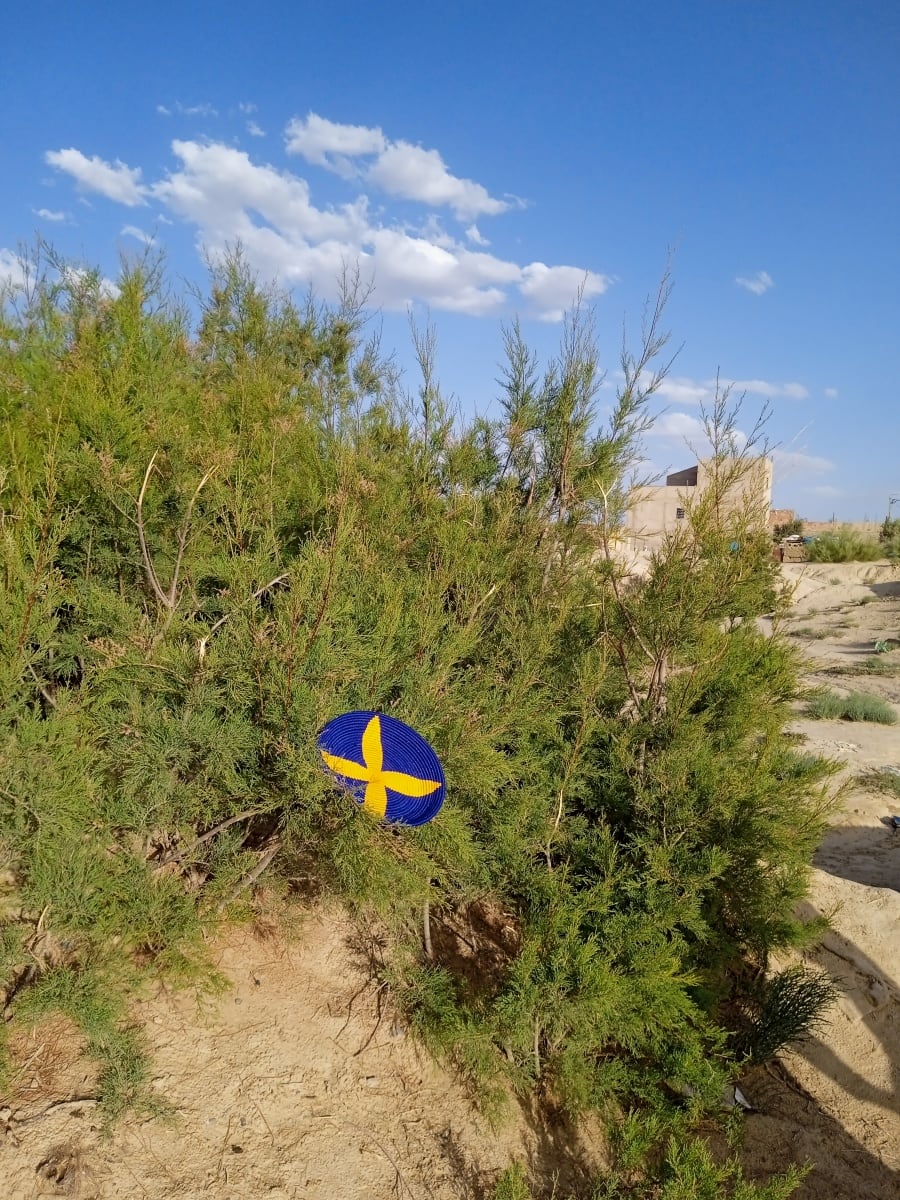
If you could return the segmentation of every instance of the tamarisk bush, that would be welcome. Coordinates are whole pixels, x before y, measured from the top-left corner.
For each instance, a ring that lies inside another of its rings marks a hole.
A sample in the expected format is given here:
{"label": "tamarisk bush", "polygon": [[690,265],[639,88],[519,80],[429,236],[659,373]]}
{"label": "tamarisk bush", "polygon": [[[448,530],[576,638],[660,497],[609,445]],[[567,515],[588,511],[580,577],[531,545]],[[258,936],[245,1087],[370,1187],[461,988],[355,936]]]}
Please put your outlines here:
{"label": "tamarisk bush", "polygon": [[[202,933],[251,907],[257,882],[288,898],[294,880],[311,878],[385,924],[394,993],[427,1043],[451,1059],[487,1102],[512,1089],[573,1110],[673,1112],[671,1080],[690,1091],[692,1113],[716,1107],[738,1052],[733,1018],[749,979],[804,934],[794,914],[827,808],[824,764],[798,754],[783,733],[799,684],[795,654],[781,635],[763,636],[754,618],[783,604],[766,534],[733,498],[764,445],[760,425],[744,440],[726,394],[705,415],[713,481],[637,577],[622,552],[621,524],[655,393],[665,375],[664,281],[603,423],[598,414],[599,368],[592,314],[578,302],[565,321],[558,355],[542,367],[516,322],[508,330],[496,417],[467,420],[451,411],[437,383],[435,331],[413,329],[423,386],[409,398],[366,327],[363,297],[350,279],[336,308],[302,307],[254,280],[238,253],[216,266],[194,322],[153,259],[125,268],[112,296],[96,275],[35,256],[24,291],[6,296],[0,326],[0,888],[2,1001],[12,1016],[57,1003],[87,1027],[108,1079],[130,1078],[126,1103],[147,1095],[120,1004],[96,996],[125,996],[150,971],[180,983],[210,984]],[[380,708],[414,725],[437,747],[449,784],[449,799],[435,823],[412,832],[379,826],[334,792],[317,765],[316,731],[339,711]],[[458,935],[470,938],[470,970],[460,964]],[[111,1112],[123,1105],[122,1087],[106,1095]]]}

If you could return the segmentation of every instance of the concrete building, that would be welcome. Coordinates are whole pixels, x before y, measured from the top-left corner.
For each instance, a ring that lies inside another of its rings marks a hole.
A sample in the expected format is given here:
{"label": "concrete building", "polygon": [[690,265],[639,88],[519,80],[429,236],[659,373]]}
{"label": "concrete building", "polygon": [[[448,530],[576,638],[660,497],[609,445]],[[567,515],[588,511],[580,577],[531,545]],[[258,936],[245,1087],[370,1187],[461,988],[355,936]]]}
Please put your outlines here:
{"label": "concrete building", "polygon": [[[714,460],[703,460],[694,466],[668,475],[664,485],[644,487],[634,490],[622,533],[636,550],[652,550],[660,545],[667,534],[678,528],[680,522],[686,519],[689,507],[710,485],[714,477]],[[723,503],[726,512],[746,512],[750,520],[761,529],[766,529],[771,502],[773,463],[767,458],[761,457],[751,461],[749,468],[724,496]],[[728,471],[727,461],[720,469]]]}
{"label": "concrete building", "polygon": [[768,525],[769,531],[774,533],[776,526],[782,525],[789,525],[795,520],[796,514],[795,510],[788,508],[770,509],[768,520]]}

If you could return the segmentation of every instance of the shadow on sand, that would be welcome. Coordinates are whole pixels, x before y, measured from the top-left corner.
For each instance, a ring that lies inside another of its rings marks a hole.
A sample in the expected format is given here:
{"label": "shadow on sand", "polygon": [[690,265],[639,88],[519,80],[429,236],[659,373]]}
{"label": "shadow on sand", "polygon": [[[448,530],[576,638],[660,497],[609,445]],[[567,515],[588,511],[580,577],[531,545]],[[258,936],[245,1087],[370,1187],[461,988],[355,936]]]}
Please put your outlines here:
{"label": "shadow on sand", "polygon": [[868,585],[871,591],[878,596],[882,598],[890,598],[900,596],[900,579],[873,583]]}
{"label": "shadow on sand", "polygon": [[[520,1104],[521,1110],[534,1136],[534,1146],[525,1159],[526,1172],[535,1200],[567,1200],[596,1195],[597,1174],[577,1125],[565,1114],[535,1102]],[[469,1156],[452,1129],[448,1127],[440,1135],[442,1153],[452,1173],[456,1190],[462,1200],[490,1200],[494,1195],[499,1172],[495,1170],[484,1170]]]}
{"label": "shadow on sand", "polygon": [[[887,1037],[900,1009],[900,985],[845,937],[832,931],[810,959],[834,977],[843,988],[841,1011],[832,1014],[835,1025],[852,1012],[852,1020],[864,1026],[884,1057],[880,1084],[867,1078],[841,1058],[828,1043],[828,1035],[808,1038],[795,1053],[756,1069],[743,1081],[757,1111],[747,1117],[744,1146],[749,1176],[762,1179],[784,1168],[789,1161],[810,1162],[813,1168],[795,1200],[896,1200],[900,1192],[900,1174],[883,1161],[878,1152],[895,1159],[898,1134],[897,1098],[900,1093],[900,1040]],[[829,1112],[800,1082],[791,1067],[798,1056],[835,1082],[846,1100],[834,1100],[838,1113]],[[865,1130],[865,1145],[849,1129]],[[806,916],[820,915],[808,905]]]}
{"label": "shadow on sand", "polygon": [[[891,813],[886,806],[891,803],[885,796],[886,808],[878,826],[836,826],[829,829],[813,859],[814,866],[835,876],[868,886],[887,888],[900,892],[900,831],[891,826]],[[893,807],[900,814],[900,800]]]}

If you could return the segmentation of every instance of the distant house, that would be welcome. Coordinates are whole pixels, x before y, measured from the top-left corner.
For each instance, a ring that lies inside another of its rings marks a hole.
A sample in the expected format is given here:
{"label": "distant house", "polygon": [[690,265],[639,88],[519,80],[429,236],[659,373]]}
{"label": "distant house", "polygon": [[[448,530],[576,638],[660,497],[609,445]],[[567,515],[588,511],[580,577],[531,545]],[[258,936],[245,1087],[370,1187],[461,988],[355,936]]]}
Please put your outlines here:
{"label": "distant house", "polygon": [[[666,535],[679,527],[679,523],[686,519],[690,506],[710,485],[713,478],[714,460],[703,460],[697,464],[667,476],[665,484],[638,488],[632,494],[622,533],[638,549],[653,550],[661,544]],[[746,510],[751,520],[762,529],[766,529],[771,502],[773,467],[771,460],[761,457],[751,461],[749,468],[732,487],[723,500],[728,511]],[[722,467],[727,471],[727,461]]]}
{"label": "distant house", "polygon": [[777,526],[786,526],[792,524],[796,517],[796,513],[794,509],[788,508],[777,508],[769,510],[768,525],[769,531],[773,533]]}

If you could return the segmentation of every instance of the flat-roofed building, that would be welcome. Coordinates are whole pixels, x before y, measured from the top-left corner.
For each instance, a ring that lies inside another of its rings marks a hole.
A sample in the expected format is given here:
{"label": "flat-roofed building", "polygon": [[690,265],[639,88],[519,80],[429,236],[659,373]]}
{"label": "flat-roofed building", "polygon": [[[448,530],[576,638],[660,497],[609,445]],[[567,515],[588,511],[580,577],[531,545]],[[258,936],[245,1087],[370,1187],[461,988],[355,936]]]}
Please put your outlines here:
{"label": "flat-roofed building", "polygon": [[[631,540],[636,549],[654,549],[687,518],[689,507],[715,482],[715,461],[710,459],[667,476],[665,484],[638,488],[632,493],[622,532],[623,536]],[[767,457],[748,460],[745,470],[740,470],[722,496],[723,514],[744,512],[752,524],[766,530],[771,503],[773,464]],[[726,460],[719,464],[720,478],[727,478],[735,460]]]}

